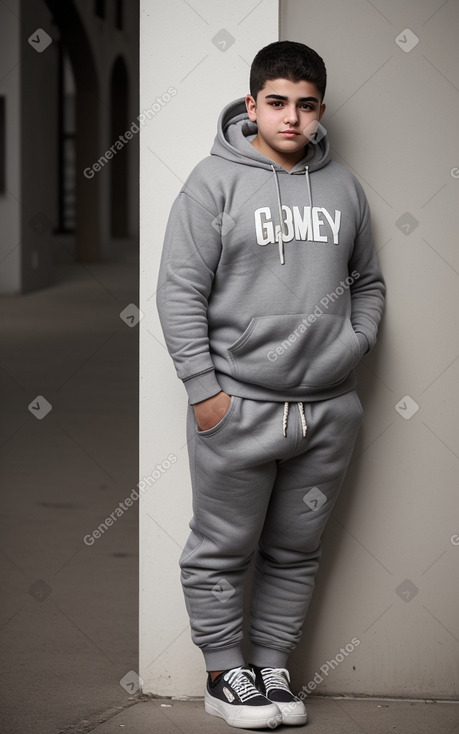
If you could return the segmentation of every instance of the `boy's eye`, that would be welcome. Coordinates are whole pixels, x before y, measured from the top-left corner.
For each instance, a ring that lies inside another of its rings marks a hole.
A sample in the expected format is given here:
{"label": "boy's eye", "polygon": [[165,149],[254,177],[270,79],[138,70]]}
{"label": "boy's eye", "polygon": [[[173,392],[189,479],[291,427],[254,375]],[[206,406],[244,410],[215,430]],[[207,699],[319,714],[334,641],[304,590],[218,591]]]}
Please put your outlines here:
{"label": "boy's eye", "polygon": [[[308,103],[301,103],[298,105],[301,110],[313,111],[314,110],[314,106]],[[275,108],[280,108],[284,105],[283,101],[275,100],[268,103]]]}

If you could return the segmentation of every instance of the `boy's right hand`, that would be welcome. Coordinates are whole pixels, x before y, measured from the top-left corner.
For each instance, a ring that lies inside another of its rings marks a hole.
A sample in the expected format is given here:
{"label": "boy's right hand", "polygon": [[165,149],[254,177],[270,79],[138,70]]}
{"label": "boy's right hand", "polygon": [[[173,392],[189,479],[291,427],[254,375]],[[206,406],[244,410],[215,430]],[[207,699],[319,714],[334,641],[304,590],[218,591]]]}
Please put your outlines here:
{"label": "boy's right hand", "polygon": [[193,405],[196,420],[199,431],[209,430],[219,423],[226,413],[230,405],[231,397],[223,391],[205,400]]}

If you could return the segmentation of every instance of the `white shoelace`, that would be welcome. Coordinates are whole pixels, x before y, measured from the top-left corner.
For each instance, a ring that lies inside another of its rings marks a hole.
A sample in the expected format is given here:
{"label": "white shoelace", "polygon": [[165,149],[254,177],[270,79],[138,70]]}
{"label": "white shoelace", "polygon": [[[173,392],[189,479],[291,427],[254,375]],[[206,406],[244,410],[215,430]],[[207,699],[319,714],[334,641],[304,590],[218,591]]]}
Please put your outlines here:
{"label": "white shoelace", "polygon": [[290,679],[288,671],[286,669],[278,668],[264,668],[260,670],[266,690],[266,696],[268,696],[271,691],[277,689],[277,690],[281,689],[291,693],[289,686]]}
{"label": "white shoelace", "polygon": [[240,667],[229,671],[224,676],[224,680],[234,689],[242,703],[244,703],[249,700],[260,695],[260,693],[254,685],[255,676],[250,670],[244,670]]}

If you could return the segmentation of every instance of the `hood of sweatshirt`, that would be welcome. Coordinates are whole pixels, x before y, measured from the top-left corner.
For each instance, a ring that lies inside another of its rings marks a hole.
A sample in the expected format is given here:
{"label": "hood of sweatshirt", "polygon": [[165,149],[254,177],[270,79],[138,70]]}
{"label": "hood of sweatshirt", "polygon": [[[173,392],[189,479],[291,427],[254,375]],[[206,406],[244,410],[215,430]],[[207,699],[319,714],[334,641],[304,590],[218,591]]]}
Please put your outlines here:
{"label": "hood of sweatshirt", "polygon": [[306,165],[310,172],[320,169],[330,161],[329,144],[326,134],[321,137],[317,144],[311,142],[305,150],[305,156],[289,171],[273,161],[271,161],[254,147],[251,143],[257,133],[257,124],[249,120],[244,98],[241,98],[227,105],[220,114],[217,126],[217,133],[210,154],[247,166],[253,166],[289,175],[305,175]]}
{"label": "hood of sweatshirt", "polygon": [[358,180],[346,168],[330,159],[328,138],[321,127],[317,142],[306,145],[303,158],[289,171],[260,153],[251,143],[257,132],[257,125],[249,120],[243,97],[227,105],[221,113],[211,153],[194,168],[173,205],[166,232],[157,293],[158,308],[167,346],[192,403],[200,402],[222,390],[233,396],[278,401],[327,399],[355,387],[354,368],[365,351],[374,345],[382,310],[384,287],[372,239],[368,203]]}

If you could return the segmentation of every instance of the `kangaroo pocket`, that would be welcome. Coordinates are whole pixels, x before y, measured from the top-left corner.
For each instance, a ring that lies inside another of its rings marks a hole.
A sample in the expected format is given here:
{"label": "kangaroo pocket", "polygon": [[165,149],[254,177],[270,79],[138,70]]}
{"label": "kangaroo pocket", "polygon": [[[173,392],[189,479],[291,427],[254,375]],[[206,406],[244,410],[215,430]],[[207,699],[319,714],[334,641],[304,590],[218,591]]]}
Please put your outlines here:
{"label": "kangaroo pocket", "polygon": [[330,314],[321,314],[312,324],[308,320],[311,314],[295,314],[260,317],[253,318],[244,332],[228,349],[232,375],[240,381],[256,384],[274,389],[298,387],[317,388],[336,385],[344,380],[360,359],[360,348],[358,339],[353,329],[349,318]]}

